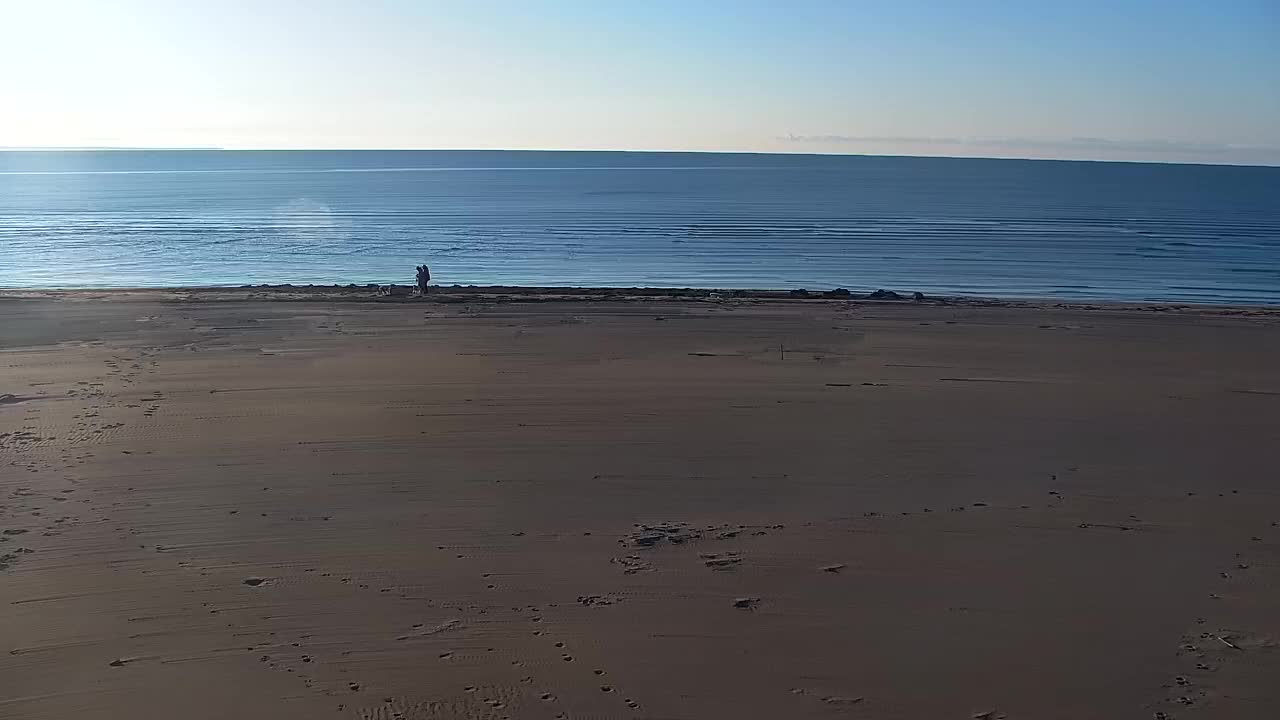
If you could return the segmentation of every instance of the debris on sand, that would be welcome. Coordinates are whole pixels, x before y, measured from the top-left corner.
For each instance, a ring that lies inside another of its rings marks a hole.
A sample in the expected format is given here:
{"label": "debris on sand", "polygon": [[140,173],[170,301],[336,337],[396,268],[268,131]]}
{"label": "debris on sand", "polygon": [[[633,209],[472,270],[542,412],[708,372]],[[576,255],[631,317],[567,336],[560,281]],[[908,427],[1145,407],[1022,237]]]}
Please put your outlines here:
{"label": "debris on sand", "polygon": [[426,628],[424,623],[415,624],[411,632],[407,634],[397,637],[396,640],[401,641],[430,636],[461,628],[463,625],[461,619],[451,619],[440,623],[430,628]]}
{"label": "debris on sand", "polygon": [[703,536],[702,531],[682,522],[671,522],[652,525],[638,525],[636,531],[632,532],[624,541],[628,544],[638,547],[652,547],[661,543],[682,544],[688,541],[699,539]]}
{"label": "debris on sand", "polygon": [[733,607],[740,609],[744,609],[749,610],[754,609],[761,599],[754,597],[742,597],[740,598],[736,598],[733,602]]}
{"label": "debris on sand", "polygon": [[644,559],[637,555],[629,555],[619,558],[611,558],[610,563],[622,565],[624,574],[630,575],[649,571],[653,568]]}
{"label": "debris on sand", "polygon": [[722,553],[704,553],[700,555],[706,567],[716,570],[730,570],[742,560],[738,552],[730,552]]}

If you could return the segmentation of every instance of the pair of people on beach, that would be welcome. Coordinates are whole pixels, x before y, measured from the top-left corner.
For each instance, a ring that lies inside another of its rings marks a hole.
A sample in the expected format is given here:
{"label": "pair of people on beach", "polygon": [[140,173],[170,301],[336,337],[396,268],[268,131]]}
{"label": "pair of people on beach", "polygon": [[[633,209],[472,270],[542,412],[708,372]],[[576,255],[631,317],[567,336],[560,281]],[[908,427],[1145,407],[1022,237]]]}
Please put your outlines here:
{"label": "pair of people on beach", "polygon": [[428,285],[431,277],[428,265],[424,264],[416,267],[416,283],[419,294],[425,295],[428,291]]}

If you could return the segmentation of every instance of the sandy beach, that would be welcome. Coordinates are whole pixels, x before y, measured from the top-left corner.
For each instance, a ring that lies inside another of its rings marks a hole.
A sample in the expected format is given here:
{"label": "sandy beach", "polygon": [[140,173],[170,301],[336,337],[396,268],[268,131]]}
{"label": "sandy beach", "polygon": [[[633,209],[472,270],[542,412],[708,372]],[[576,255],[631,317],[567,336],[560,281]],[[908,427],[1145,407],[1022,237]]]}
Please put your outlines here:
{"label": "sandy beach", "polygon": [[527,718],[847,718],[887,719],[1280,718],[1280,311],[1236,309],[734,297],[445,291],[425,303],[324,292],[243,289],[220,291],[8,293],[0,310],[0,718],[364,718],[416,720]]}

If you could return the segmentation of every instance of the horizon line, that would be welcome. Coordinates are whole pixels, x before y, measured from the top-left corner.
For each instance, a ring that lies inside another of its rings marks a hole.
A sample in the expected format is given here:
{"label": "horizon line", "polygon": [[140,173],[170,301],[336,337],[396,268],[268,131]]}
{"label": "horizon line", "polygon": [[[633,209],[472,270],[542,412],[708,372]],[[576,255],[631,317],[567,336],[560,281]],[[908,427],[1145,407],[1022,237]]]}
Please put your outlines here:
{"label": "horizon line", "polygon": [[921,155],[882,153],[828,152],[772,150],[677,150],[576,148],[430,148],[426,147],[346,148],[274,148],[268,147],[242,148],[206,146],[0,146],[0,152],[223,152],[231,153],[242,152],[503,152],[526,153],[607,153],[717,155],[781,155],[794,156],[894,158],[966,160],[1003,160],[1045,162],[1063,162],[1173,165],[1280,168],[1280,164],[1261,162],[1218,162],[1150,159],[1140,160],[1095,158],[1069,158],[1034,156],[984,155]]}

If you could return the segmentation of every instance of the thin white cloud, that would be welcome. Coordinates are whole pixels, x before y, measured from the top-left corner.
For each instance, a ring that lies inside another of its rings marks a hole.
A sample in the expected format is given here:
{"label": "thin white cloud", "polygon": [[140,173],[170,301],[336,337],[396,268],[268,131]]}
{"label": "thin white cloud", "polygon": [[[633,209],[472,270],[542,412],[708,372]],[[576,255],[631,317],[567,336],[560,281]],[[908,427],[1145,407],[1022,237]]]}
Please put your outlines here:
{"label": "thin white cloud", "polygon": [[1215,159],[1226,159],[1238,161],[1280,161],[1280,147],[1240,145],[1221,143],[1152,139],[1126,140],[1092,137],[1052,138],[1045,139],[1025,138],[977,138],[934,136],[856,136],[832,134],[828,135],[801,135],[789,134],[779,139],[790,143],[820,145],[850,145],[954,148],[973,151],[1013,151],[1021,153],[1044,153],[1058,155],[1146,155],[1172,157],[1201,157],[1206,160]]}

